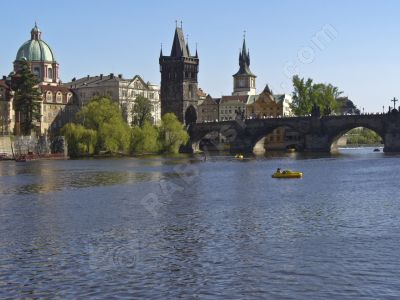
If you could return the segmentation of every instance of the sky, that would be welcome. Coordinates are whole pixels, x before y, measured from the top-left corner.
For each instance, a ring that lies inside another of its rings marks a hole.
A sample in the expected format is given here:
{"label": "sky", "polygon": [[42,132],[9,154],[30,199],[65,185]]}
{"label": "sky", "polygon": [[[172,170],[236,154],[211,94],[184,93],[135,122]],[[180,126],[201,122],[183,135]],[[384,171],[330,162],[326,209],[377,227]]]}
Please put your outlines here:
{"label": "sky", "polygon": [[170,54],[176,20],[183,22],[183,31],[188,37],[190,48],[193,54],[197,45],[200,61],[198,81],[201,88],[214,97],[231,94],[233,87],[232,75],[237,72],[239,51],[242,45],[245,30],[251,61],[250,69],[256,76],[257,93],[262,91],[267,83],[275,93],[292,93],[291,77],[296,74],[302,77],[311,78],[316,82],[330,83],[336,86],[360,108],[368,112],[379,112],[394,104],[389,101],[395,97],[400,98],[399,74],[400,60],[400,1],[392,0],[344,0],[328,1],[305,0],[301,1],[289,0],[205,0],[201,1],[161,0],[145,1],[127,0],[109,1],[101,0],[37,1],[21,0],[3,2],[0,14],[3,27],[0,43],[0,75],[8,75],[12,70],[12,65],[19,47],[30,38],[30,31],[36,21],[42,32],[42,39],[50,45],[60,66],[60,77],[64,83],[87,75],[110,74],[122,74],[127,79],[139,74],[145,81],[160,84],[160,76],[158,60],[162,43],[164,56]]}

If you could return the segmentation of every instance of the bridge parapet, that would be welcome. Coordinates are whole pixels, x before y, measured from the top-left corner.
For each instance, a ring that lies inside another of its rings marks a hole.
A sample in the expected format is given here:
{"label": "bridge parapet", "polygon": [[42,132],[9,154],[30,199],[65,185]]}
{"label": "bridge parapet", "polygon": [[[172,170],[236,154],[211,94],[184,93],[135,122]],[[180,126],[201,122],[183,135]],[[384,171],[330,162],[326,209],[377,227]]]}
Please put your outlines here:
{"label": "bridge parapet", "polygon": [[251,151],[257,143],[261,139],[277,128],[282,127],[288,127],[304,136],[304,151],[317,152],[330,152],[332,147],[336,142],[338,138],[351,129],[358,127],[363,127],[371,129],[381,136],[385,145],[384,151],[389,152],[400,152],[400,113],[389,114],[336,116],[314,117],[290,117],[258,119],[250,119],[243,121],[228,121],[192,124],[188,130],[190,137],[190,143],[194,150],[198,150],[200,141],[205,138],[213,138],[223,136],[229,141],[231,149],[243,151]]}

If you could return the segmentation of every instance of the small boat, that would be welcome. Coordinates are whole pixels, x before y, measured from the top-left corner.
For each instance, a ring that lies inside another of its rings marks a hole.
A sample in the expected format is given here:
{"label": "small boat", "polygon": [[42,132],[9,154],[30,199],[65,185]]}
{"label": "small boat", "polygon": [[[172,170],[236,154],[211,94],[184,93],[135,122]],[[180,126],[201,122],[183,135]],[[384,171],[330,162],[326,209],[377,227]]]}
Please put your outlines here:
{"label": "small boat", "polygon": [[372,151],[376,152],[380,152],[380,149],[378,148],[376,148]]}
{"label": "small boat", "polygon": [[241,154],[236,154],[235,157],[235,159],[243,160],[244,158],[245,157]]}
{"label": "small boat", "polygon": [[289,153],[293,153],[297,151],[296,150],[295,148],[287,148],[287,150],[285,150]]}
{"label": "small boat", "polygon": [[303,177],[303,173],[302,172],[287,170],[286,170],[279,172],[275,172],[272,176],[272,178],[301,178]]}

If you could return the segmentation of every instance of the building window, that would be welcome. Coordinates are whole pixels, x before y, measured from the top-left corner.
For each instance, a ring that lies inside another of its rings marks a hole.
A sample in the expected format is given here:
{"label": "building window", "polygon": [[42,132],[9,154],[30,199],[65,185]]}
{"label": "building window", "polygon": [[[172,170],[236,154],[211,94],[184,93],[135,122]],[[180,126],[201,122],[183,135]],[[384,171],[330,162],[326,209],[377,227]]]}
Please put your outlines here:
{"label": "building window", "polygon": [[62,103],[62,93],[61,92],[57,92],[56,97],[56,102],[58,103]]}
{"label": "building window", "polygon": [[53,69],[52,68],[48,68],[48,78],[54,79],[53,78]]}
{"label": "building window", "polygon": [[40,77],[40,68],[39,67],[35,67],[33,70],[33,74],[38,77]]}
{"label": "building window", "polygon": [[53,100],[53,95],[49,90],[46,94],[46,101],[48,102],[52,102]]}

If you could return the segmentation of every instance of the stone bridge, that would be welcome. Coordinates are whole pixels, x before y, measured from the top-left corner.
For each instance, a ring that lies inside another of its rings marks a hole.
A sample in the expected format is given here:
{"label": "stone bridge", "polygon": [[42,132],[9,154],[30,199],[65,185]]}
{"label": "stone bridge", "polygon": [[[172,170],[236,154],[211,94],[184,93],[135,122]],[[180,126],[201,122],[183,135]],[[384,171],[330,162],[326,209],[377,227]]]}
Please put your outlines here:
{"label": "stone bridge", "polygon": [[253,152],[258,147],[263,144],[265,137],[274,130],[280,127],[287,127],[299,133],[303,138],[303,146],[301,150],[311,152],[329,152],[337,147],[336,143],[341,136],[351,129],[359,127],[364,127],[372,130],[381,136],[384,146],[384,152],[400,152],[400,114],[396,110],[387,114],[367,115],[331,116],[319,117],[314,116],[306,117],[298,117],[255,119],[251,119],[243,121],[229,121],[206,123],[197,123],[189,126],[188,131],[190,138],[188,146],[189,150],[196,151],[200,150],[200,142],[205,140],[210,141],[216,141],[221,135],[228,141],[231,151]]}

